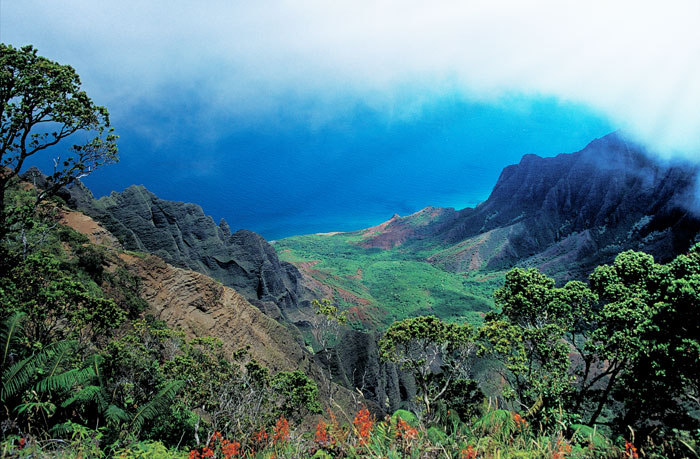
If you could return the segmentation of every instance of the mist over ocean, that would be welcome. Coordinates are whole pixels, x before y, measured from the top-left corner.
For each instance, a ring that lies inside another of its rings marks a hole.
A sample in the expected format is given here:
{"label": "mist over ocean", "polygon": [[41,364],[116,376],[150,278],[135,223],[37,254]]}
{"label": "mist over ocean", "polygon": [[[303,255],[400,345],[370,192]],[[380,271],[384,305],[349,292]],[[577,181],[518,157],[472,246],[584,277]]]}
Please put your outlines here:
{"label": "mist over ocean", "polygon": [[[361,229],[387,220],[394,214],[407,215],[429,205],[456,208],[472,207],[487,198],[503,167],[518,162],[523,154],[531,153],[546,156],[577,151],[590,141],[615,129],[608,122],[585,108],[548,99],[517,98],[496,104],[484,104],[455,99],[443,99],[422,108],[419,114],[388,119],[366,107],[358,107],[345,117],[312,125],[283,114],[275,121],[237,127],[234,119],[227,127],[229,134],[222,138],[192,131],[185,125],[162,131],[147,130],[134,118],[112,120],[120,136],[120,163],[102,168],[84,181],[97,197],[121,190],[133,184],[142,184],[161,198],[199,204],[217,222],[224,217],[233,230],[244,228],[258,232],[269,240],[300,234]],[[161,120],[164,125],[176,125],[181,116],[173,113],[173,120]],[[187,110],[184,105],[171,110]]]}

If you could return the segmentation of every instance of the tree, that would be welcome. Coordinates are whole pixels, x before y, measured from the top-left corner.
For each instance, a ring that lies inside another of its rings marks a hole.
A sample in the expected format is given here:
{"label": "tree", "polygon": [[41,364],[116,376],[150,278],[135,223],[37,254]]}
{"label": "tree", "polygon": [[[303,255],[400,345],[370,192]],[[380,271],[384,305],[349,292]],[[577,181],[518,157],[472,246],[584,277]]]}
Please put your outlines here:
{"label": "tree", "polygon": [[435,402],[442,399],[456,381],[468,379],[475,349],[473,328],[468,324],[446,323],[433,316],[422,316],[402,320],[391,325],[379,343],[381,359],[399,364],[401,368],[410,372],[415,378],[418,385],[420,400],[429,418],[432,414],[432,408]]}
{"label": "tree", "polygon": [[117,161],[116,137],[110,127],[109,116],[106,108],[94,104],[85,92],[80,89],[80,78],[73,68],[37,55],[37,50],[30,45],[18,49],[0,42],[0,240],[6,235],[12,222],[5,205],[5,193],[15,177],[20,173],[28,158],[58,144],[66,139],[72,138],[78,141],[67,149],[63,157],[55,157],[54,169],[49,178],[49,185],[37,195],[35,205],[76,179],[87,175],[100,166]]}
{"label": "tree", "polygon": [[333,305],[330,299],[324,298],[319,301],[316,299],[312,300],[312,306],[315,311],[315,318],[311,323],[312,329],[311,333],[315,339],[318,346],[316,353],[324,359],[327,367],[328,375],[325,389],[332,402],[335,392],[333,382],[333,368],[334,364],[338,364],[338,353],[337,349],[338,343],[339,333],[342,327],[347,324],[347,311],[339,312],[337,306]]}
{"label": "tree", "polygon": [[[607,361],[612,372],[603,403],[609,394],[623,405],[615,423],[618,431],[632,425],[641,434],[657,430],[659,424],[671,428],[689,429],[697,427],[698,383],[700,372],[700,247],[695,245],[688,255],[681,255],[667,265],[656,264],[651,256],[642,252],[626,251],[617,256],[613,264],[598,267],[590,276],[591,285],[604,303],[599,313],[599,319],[593,338],[595,352]],[[601,410],[597,409],[589,422],[594,424]]]}
{"label": "tree", "polygon": [[339,312],[337,307],[327,297],[320,300],[316,299],[312,300],[312,306],[315,311],[316,317],[312,324],[312,334],[316,340],[319,346],[318,352],[327,352],[331,343],[335,345],[338,338],[339,328],[347,323],[347,311]]}
{"label": "tree", "polygon": [[555,421],[551,415],[562,407],[573,389],[574,377],[569,371],[570,364],[569,360],[570,344],[565,341],[566,334],[574,334],[580,319],[589,316],[589,311],[597,299],[581,282],[571,281],[562,288],[556,288],[554,280],[534,269],[516,268],[507,273],[504,285],[494,293],[495,302],[502,312],[489,314],[480,330],[483,346],[482,353],[492,355],[502,362],[505,370],[503,377],[509,383],[517,402],[532,414],[538,410],[540,418]]}
{"label": "tree", "polygon": [[589,425],[607,425],[622,434],[631,425],[639,435],[649,434],[658,427],[685,429],[697,424],[697,410],[700,405],[700,249],[700,244],[666,265],[656,264],[652,256],[641,252],[627,251],[618,255],[612,264],[597,267],[589,277],[590,288],[575,280],[558,289],[552,279],[534,269],[514,269],[507,274],[504,286],[495,293],[496,303],[502,312],[490,314],[479,331],[484,351],[503,362],[504,377],[523,406],[552,421],[555,414],[562,412],[576,416]]}
{"label": "tree", "polygon": [[73,275],[67,272],[59,260],[50,254],[36,253],[16,263],[0,279],[0,317],[8,316],[15,312],[26,313],[28,322],[23,330],[30,347],[39,349],[57,340],[76,339],[83,343],[93,342],[106,337],[125,320],[127,314],[112,301],[97,294]]}

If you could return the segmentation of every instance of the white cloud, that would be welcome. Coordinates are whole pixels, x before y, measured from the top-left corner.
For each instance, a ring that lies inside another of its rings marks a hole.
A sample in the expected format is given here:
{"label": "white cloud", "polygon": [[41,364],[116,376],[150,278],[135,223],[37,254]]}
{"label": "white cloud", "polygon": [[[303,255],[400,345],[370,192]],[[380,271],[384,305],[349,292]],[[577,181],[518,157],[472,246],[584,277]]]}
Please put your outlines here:
{"label": "white cloud", "polygon": [[552,96],[586,104],[661,153],[700,160],[700,3],[693,1],[494,1],[448,1],[427,3],[419,1],[207,1],[64,1],[4,0],[0,9],[0,39],[15,44],[34,43],[43,54],[75,66],[88,86],[112,103],[131,104],[177,97],[183,91],[197,95],[205,104],[237,114],[273,113],[291,98],[305,103],[310,117],[319,120],[360,100],[393,115],[415,111],[424,100],[453,90],[470,98],[492,100],[511,93]]}

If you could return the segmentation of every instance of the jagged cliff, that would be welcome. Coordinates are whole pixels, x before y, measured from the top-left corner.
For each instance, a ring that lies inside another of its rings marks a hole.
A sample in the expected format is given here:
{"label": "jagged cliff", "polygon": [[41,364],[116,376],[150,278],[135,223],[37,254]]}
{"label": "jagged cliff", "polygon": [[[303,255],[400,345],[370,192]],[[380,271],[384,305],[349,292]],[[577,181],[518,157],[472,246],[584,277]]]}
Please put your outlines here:
{"label": "jagged cliff", "polygon": [[318,382],[320,399],[326,407],[335,410],[347,410],[349,415],[362,403],[379,410],[378,406],[358,394],[329,380],[329,372],[318,363],[313,354],[302,345],[290,329],[262,312],[232,288],[227,287],[205,275],[170,265],[159,257],[152,255],[139,255],[123,251],[120,243],[105,228],[88,216],[76,211],[63,211],[61,219],[62,223],[88,236],[92,243],[103,246],[116,254],[118,260],[106,268],[114,271],[118,265],[141,278],[141,296],[149,305],[143,314],[149,314],[173,327],[184,331],[188,338],[209,336],[221,339],[224,352],[229,355],[242,348],[247,348],[250,356],[274,372],[301,370]]}
{"label": "jagged cliff", "polygon": [[[351,400],[346,388],[361,387],[367,398],[363,400],[379,409],[393,410],[414,393],[412,380],[392,365],[380,364],[375,344],[371,336],[359,332],[346,335],[338,348],[343,362],[331,361],[307,352],[301,330],[307,329],[314,316],[308,301],[317,295],[306,286],[307,281],[294,265],[279,260],[272,246],[259,235],[245,229],[232,233],[224,220],[218,226],[198,205],[161,200],[143,187],[135,186],[96,201],[86,188],[79,183],[70,189],[61,191],[64,200],[86,213],[71,213],[71,224],[78,230],[127,249],[156,255],[145,259],[121,253],[122,257],[145,282],[145,298],[152,306],[151,313],[196,336],[211,335],[219,337],[230,350],[239,349],[243,343],[250,345],[254,357],[274,369],[300,368],[321,382],[328,398],[330,389],[345,394],[345,401]],[[369,342],[375,347],[373,352],[367,352]],[[330,376],[339,384],[329,385]],[[249,310],[251,304],[257,307],[255,313]],[[359,374],[365,375],[362,381],[357,380]]]}
{"label": "jagged cliff", "polygon": [[126,249],[154,254],[175,266],[186,268],[205,274],[234,289],[267,314],[275,318],[283,317],[288,322],[303,320],[304,314],[299,310],[307,309],[314,293],[304,286],[301,273],[292,265],[279,260],[273,248],[259,234],[243,229],[232,234],[227,223],[222,220],[218,226],[197,204],[162,200],[142,186],[131,186],[121,193],[114,192],[108,196],[95,200],[84,187],[77,186],[72,192],[71,201],[78,209],[97,220],[116,236]]}
{"label": "jagged cliff", "polygon": [[517,265],[536,266],[559,278],[578,277],[586,274],[594,265],[609,262],[620,251],[634,249],[651,253],[658,261],[666,261],[688,249],[700,230],[699,210],[695,190],[699,169],[687,164],[663,164],[650,158],[644,148],[625,139],[617,132],[592,142],[579,152],[546,158],[526,154],[518,164],[504,168],[489,198],[475,208],[461,210],[429,208],[407,217],[396,216],[386,223],[364,231],[363,246],[387,248],[405,244],[443,246],[427,260],[450,271],[499,270]]}

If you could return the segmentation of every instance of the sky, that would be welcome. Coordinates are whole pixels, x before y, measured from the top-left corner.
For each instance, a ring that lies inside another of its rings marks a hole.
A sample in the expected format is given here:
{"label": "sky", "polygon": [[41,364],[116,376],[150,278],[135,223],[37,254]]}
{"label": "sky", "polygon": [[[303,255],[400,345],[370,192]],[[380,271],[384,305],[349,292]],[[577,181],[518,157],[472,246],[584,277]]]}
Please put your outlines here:
{"label": "sky", "polygon": [[428,205],[463,208],[486,199],[502,168],[530,152],[545,156],[580,150],[593,139],[619,129],[660,157],[700,161],[700,3],[693,1],[447,1],[430,3],[414,1],[156,1],[0,0],[0,41],[17,46],[33,44],[40,54],[76,68],[91,99],[109,109],[119,140],[121,163],[97,171],[85,181],[97,196],[141,183],[163,198],[198,203],[217,220],[224,216],[233,228],[249,228],[271,239],[308,232],[358,229],[384,221],[396,213],[405,215]]}

